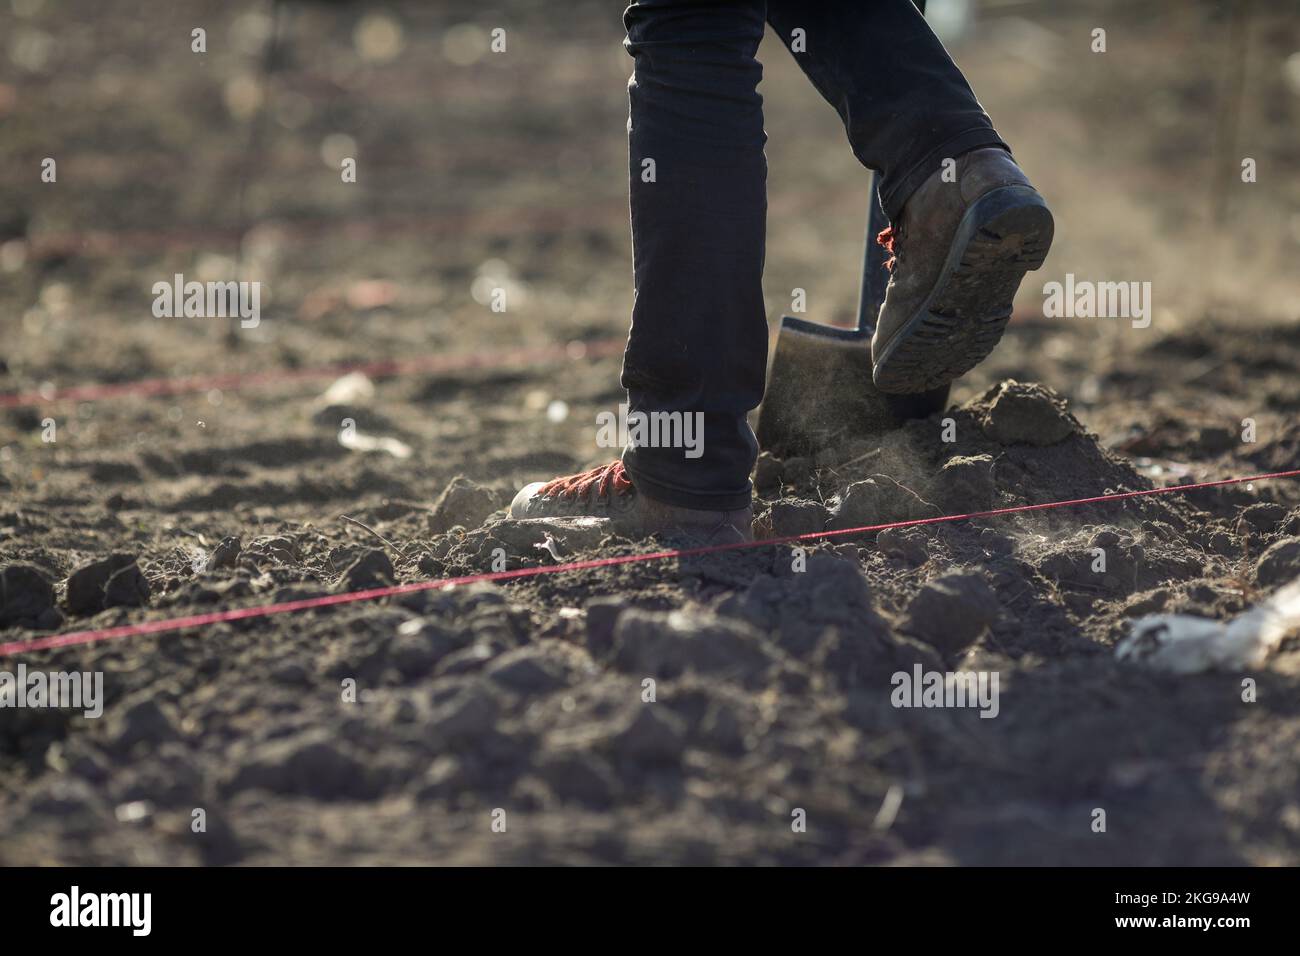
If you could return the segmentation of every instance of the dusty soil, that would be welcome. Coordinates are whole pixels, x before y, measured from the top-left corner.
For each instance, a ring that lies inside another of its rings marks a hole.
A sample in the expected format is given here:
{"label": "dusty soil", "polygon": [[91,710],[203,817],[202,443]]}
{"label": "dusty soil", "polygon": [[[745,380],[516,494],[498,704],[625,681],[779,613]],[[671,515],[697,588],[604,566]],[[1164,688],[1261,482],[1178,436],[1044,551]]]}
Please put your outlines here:
{"label": "dusty soil", "polygon": [[[1173,676],[1114,659],[1133,618],[1161,610],[1230,618],[1299,574],[1300,482],[1274,482],[830,539],[810,545],[802,572],[789,545],[540,576],[23,655],[28,669],[104,672],[104,717],[57,710],[0,710],[0,863],[479,863],[1300,864],[1300,645],[1293,640],[1252,671]],[[5,159],[22,168],[60,157],[58,184],[7,189],[0,282],[0,391],[227,372],[607,341],[622,334],[629,300],[623,167],[624,63],[615,8],[576,5],[573,25],[546,22],[528,5],[502,14],[514,44],[506,57],[470,55],[497,20],[460,5],[397,5],[401,51],[384,60],[386,30],[356,39],[364,7],[293,5],[269,79],[260,73],[263,7],[192,3],[109,20],[90,3],[71,27],[66,6],[8,18],[24,46],[1,73]],[[583,357],[576,345],[565,360],[386,378],[327,397],[328,378],[191,394],[21,406],[0,411],[0,641],[494,570],[497,548],[511,569],[648,550],[597,528],[503,522],[500,509],[520,483],[598,463],[594,416],[618,405],[617,357]],[[782,536],[1300,467],[1300,331],[1290,298],[1248,296],[1232,279],[1228,306],[1169,305],[1146,330],[1119,320],[1044,320],[1034,279],[1006,341],[957,391],[946,415],[799,460],[760,460],[758,531]],[[799,285],[820,319],[843,318],[852,302],[862,180],[811,92],[770,39],[764,50],[773,175],[769,297],[774,322]],[[1183,186],[1201,167],[1171,159],[1157,185],[1138,173],[1167,140],[1115,140],[1107,207],[1127,190],[1153,235],[1109,274],[1115,228],[1091,217],[1071,173],[1088,163],[1034,127],[1030,105],[1010,120],[1067,232],[1041,276],[1137,279],[1176,273],[1177,243],[1195,217]],[[272,294],[260,328],[151,317],[149,287],[179,271],[221,278],[236,268]],[[1000,711],[894,708],[890,675],[914,667],[999,673]],[[1119,33],[1186,56],[1223,25],[1203,10],[1176,29],[1099,4]],[[953,44],[988,107],[1036,102],[988,43]],[[1114,85],[1079,79],[1065,113],[1078,125],[1130,122],[1121,50]],[[1192,74],[1169,80],[1172,137],[1194,138],[1214,84]],[[1278,214],[1244,205],[1278,258],[1297,250]],[[343,132],[360,158],[358,183],[341,185],[333,158]],[[339,442],[345,418],[361,436],[401,441],[409,456]],[[1291,116],[1290,93],[1257,80],[1259,110]],[[1038,25],[1063,43],[1092,21],[1046,14]],[[1259,183],[1285,221],[1293,185]],[[509,289],[505,316],[485,307],[483,285]],[[206,23],[208,55],[190,53],[189,30]],[[1281,166],[1294,144],[1259,147]],[[1070,84],[1039,64],[1061,98]]]}

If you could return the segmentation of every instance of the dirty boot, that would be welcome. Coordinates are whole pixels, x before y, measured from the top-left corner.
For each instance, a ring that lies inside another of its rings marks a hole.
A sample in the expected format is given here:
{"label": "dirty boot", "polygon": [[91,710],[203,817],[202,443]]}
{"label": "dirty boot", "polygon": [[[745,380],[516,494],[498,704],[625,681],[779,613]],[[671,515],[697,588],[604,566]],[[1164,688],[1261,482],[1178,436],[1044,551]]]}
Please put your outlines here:
{"label": "dirty boot", "polygon": [[944,181],[942,169],[925,181],[905,203],[898,223],[883,231],[877,239],[892,255],[890,279],[872,343],[874,383],[884,393],[903,394],[923,392],[951,382],[987,357],[999,341],[1011,314],[1013,298],[1025,274],[1042,266],[1053,237],[1053,219],[1044,201],[1006,151],[998,148],[981,148],[962,155],[956,160],[955,181]]}

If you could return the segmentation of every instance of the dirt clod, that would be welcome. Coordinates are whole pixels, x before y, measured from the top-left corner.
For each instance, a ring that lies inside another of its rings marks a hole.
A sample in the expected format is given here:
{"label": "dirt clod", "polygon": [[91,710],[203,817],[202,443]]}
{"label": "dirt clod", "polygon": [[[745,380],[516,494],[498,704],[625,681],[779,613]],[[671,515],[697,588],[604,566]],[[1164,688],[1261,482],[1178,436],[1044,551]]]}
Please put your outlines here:
{"label": "dirt clod", "polygon": [[553,642],[546,642],[551,646],[542,645],[521,647],[508,652],[491,662],[485,672],[486,677],[498,686],[511,692],[525,694],[545,694],[567,686],[578,679],[581,666],[572,653],[566,653],[564,648]]}
{"label": "dirt clod", "polygon": [[686,727],[683,720],[665,709],[660,703],[633,704],[627,724],[610,738],[609,749],[612,755],[626,764],[651,766],[677,762],[681,758],[685,744]]}
{"label": "dirt clod", "polygon": [[435,501],[428,519],[428,530],[433,534],[441,534],[456,526],[471,528],[481,525],[487,517],[502,506],[501,497],[498,493],[463,476],[457,476],[450,481]]}
{"label": "dirt clod", "polygon": [[178,732],[174,722],[164,705],[155,699],[145,698],[130,702],[124,702],[119,715],[111,721],[109,726],[110,738],[114,746],[124,751],[129,750],[139,742],[155,746],[178,737]]}
{"label": "dirt clod", "polygon": [[828,510],[818,502],[795,499],[783,499],[773,503],[770,512],[771,532],[773,536],[782,537],[808,534],[823,531],[830,516]]}
{"label": "dirt clod", "polygon": [[903,631],[932,645],[948,658],[963,651],[997,620],[1000,610],[998,599],[982,574],[976,573],[953,573],[927,582],[911,601],[901,625]]}
{"label": "dirt clod", "polygon": [[937,504],[948,514],[959,514],[989,510],[995,505],[997,488],[993,472],[994,460],[991,455],[971,456],[954,456],[946,461],[933,483],[931,494]]}
{"label": "dirt clod", "polygon": [[68,609],[71,613],[80,615],[93,614],[110,607],[141,607],[148,603],[151,591],[149,583],[138,566],[135,555],[116,553],[107,558],[82,567],[68,578],[66,600]]}
{"label": "dirt clod", "polygon": [[1078,429],[1078,425],[1066,409],[1064,402],[1050,389],[1038,383],[1022,383],[1008,380],[990,390],[979,402],[984,406],[981,424],[986,435],[1003,445],[1024,444],[1046,446],[1060,442]]}
{"label": "dirt clod", "polygon": [[478,682],[466,688],[435,711],[432,722],[437,731],[451,743],[470,741],[486,734],[494,727],[501,709],[497,697]]}
{"label": "dirt clod", "polygon": [[755,464],[753,477],[754,489],[761,493],[773,492],[779,488],[782,474],[782,462],[767,451],[762,451],[758,456]]}
{"label": "dirt clod", "polygon": [[1256,569],[1256,576],[1259,583],[1264,586],[1279,585],[1300,576],[1300,538],[1290,538],[1276,542],[1268,547],[1260,557]]}
{"label": "dirt clod", "polygon": [[235,536],[225,536],[213,550],[209,562],[209,569],[214,570],[235,567],[240,553],[243,548],[239,538]]}
{"label": "dirt clod", "polygon": [[830,529],[844,529],[913,519],[939,516],[941,512],[935,505],[921,498],[915,491],[905,486],[896,479],[886,475],[874,475],[870,478],[849,485],[837,507],[833,511],[829,525]]}
{"label": "dirt clod", "polygon": [[368,549],[346,568],[339,582],[338,589],[345,591],[355,591],[390,586],[396,581],[396,574],[391,560],[385,551],[378,549]]}
{"label": "dirt clod", "polygon": [[373,797],[379,790],[368,766],[341,743],[322,730],[311,730],[287,739],[267,741],[253,748],[234,770],[225,787],[228,794],[253,789],[280,794],[304,796],[326,801],[348,798]]}
{"label": "dirt clod", "polygon": [[14,564],[0,568],[0,628],[19,626],[38,628],[57,626],[60,619],[55,608],[55,595],[53,585],[37,568],[29,565]]}
{"label": "dirt clod", "polygon": [[723,680],[760,681],[773,661],[758,632],[736,620],[712,616],[698,611],[680,610],[667,613],[632,609],[620,616],[615,627],[613,663],[622,671],[639,677],[674,678],[686,673],[707,674]]}
{"label": "dirt clod", "polygon": [[603,659],[613,648],[615,626],[619,615],[626,609],[627,604],[621,597],[606,596],[596,598],[588,602],[585,607],[585,643],[588,651],[594,658]]}

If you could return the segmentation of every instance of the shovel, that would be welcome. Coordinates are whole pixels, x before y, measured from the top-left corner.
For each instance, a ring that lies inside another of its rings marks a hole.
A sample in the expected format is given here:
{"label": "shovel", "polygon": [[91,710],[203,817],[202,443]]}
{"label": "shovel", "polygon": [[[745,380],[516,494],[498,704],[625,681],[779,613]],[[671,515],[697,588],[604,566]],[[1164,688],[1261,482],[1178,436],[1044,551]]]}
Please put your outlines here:
{"label": "shovel", "polygon": [[[945,408],[949,394],[948,386],[913,395],[885,395],[873,385],[870,342],[887,283],[883,250],[874,239],[888,224],[876,197],[876,178],[873,173],[856,328],[850,329],[821,325],[791,316],[783,317],[756,433],[761,447],[780,458],[810,455],[856,437],[868,437],[892,430],[911,419],[924,418]],[[924,16],[925,0],[913,0]]]}
{"label": "shovel", "polygon": [[906,420],[922,418],[943,410],[950,394],[948,385],[913,395],[888,395],[877,391],[872,380],[871,337],[889,276],[884,268],[884,252],[874,238],[887,224],[875,195],[873,175],[862,280],[855,328],[830,327],[791,316],[783,316],[756,432],[760,446],[779,458],[812,455],[852,438],[869,437],[900,427]]}

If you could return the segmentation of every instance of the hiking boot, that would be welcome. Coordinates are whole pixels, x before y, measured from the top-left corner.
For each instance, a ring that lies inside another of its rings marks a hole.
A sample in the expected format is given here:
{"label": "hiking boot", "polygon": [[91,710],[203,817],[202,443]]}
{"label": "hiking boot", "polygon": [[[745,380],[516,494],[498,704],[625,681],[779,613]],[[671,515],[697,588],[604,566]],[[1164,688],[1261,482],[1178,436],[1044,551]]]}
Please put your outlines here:
{"label": "hiking boot", "polygon": [[517,519],[591,516],[612,519],[616,531],[629,536],[642,537],[659,534],[702,539],[712,544],[752,540],[752,507],[728,511],[687,509],[654,501],[636,490],[620,459],[585,472],[544,482],[534,482],[521,489],[510,504],[509,517]]}
{"label": "hiking boot", "polygon": [[897,224],[881,232],[876,240],[893,255],[886,265],[892,272],[872,342],[873,380],[879,391],[896,394],[920,393],[949,383],[987,358],[1000,339],[1011,314],[1013,298],[1025,274],[1042,266],[1053,237],[1053,218],[1044,201],[1005,149],[984,147],[957,158],[954,181],[944,182],[942,169],[925,181],[905,203]]}

